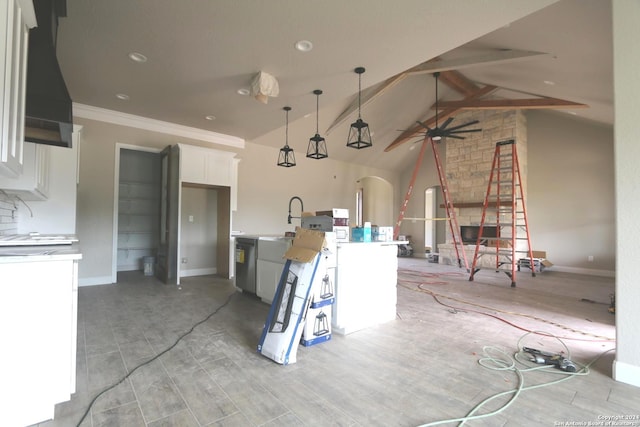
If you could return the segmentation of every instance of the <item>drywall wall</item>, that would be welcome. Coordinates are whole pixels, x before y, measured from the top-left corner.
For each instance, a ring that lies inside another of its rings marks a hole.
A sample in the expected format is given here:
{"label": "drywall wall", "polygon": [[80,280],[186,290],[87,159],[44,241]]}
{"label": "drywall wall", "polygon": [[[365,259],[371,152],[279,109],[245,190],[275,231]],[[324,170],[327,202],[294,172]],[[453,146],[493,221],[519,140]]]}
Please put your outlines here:
{"label": "drywall wall", "polygon": [[[79,267],[80,286],[111,283],[113,250],[114,178],[116,143],[160,149],[168,145],[182,143],[238,152],[238,194],[237,209],[232,216],[232,229],[251,234],[282,234],[286,231],[293,231],[300,220],[294,219],[291,224],[287,224],[288,202],[293,195],[303,198],[305,210],[314,211],[342,207],[355,213],[355,196],[357,189],[357,182],[361,177],[377,176],[391,183],[394,188],[394,206],[398,206],[397,191],[397,176],[392,172],[341,162],[331,159],[316,160],[301,158],[295,168],[281,168],[276,165],[278,150],[261,145],[247,143],[245,149],[231,149],[200,141],[81,118],[76,118],[77,122],[83,125],[83,144],[80,157],[80,181],[78,187],[77,220],[77,233],[81,243],[83,259]],[[299,206],[294,204],[295,214],[299,216]],[[280,132],[274,132],[272,136],[280,138]]]}
{"label": "drywall wall", "polygon": [[611,126],[601,125],[579,119],[565,113],[554,113],[530,110],[527,114],[529,141],[529,172],[527,201],[529,224],[533,249],[546,251],[549,259],[560,269],[571,272],[581,272],[595,274],[612,274],[615,269],[615,210],[613,144],[613,130]]}
{"label": "drywall wall", "polygon": [[638,221],[640,176],[638,172],[638,160],[640,156],[638,121],[640,114],[640,85],[637,78],[637,71],[640,66],[640,57],[636,47],[640,31],[637,26],[640,19],[640,3],[623,0],[613,0],[614,77],[615,111],[615,155],[617,247],[616,270],[616,357],[613,368],[613,377],[617,380],[640,387],[640,331],[639,325],[640,287],[637,282],[637,261],[640,256],[640,229]]}

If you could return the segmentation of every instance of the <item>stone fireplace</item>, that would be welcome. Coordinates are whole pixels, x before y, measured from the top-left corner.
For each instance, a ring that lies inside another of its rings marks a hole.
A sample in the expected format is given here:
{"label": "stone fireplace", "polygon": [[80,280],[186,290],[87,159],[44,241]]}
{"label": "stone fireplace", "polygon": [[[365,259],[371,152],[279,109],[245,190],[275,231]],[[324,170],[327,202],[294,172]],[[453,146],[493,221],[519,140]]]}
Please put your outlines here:
{"label": "stone fireplace", "polygon": [[[446,155],[444,168],[451,198],[460,226],[479,225],[482,217],[482,206],[486,195],[491,172],[491,168],[497,142],[515,138],[521,174],[522,185],[526,203],[527,173],[527,137],[526,118],[521,110],[477,110],[458,114],[449,126],[456,126],[472,120],[479,120],[478,124],[468,128],[481,128],[482,132],[462,134],[466,139],[460,140],[449,138],[444,140]],[[447,227],[446,243],[439,245],[440,262],[449,263],[456,258],[450,229]],[[465,252],[470,265],[473,256],[475,245],[465,245]]]}

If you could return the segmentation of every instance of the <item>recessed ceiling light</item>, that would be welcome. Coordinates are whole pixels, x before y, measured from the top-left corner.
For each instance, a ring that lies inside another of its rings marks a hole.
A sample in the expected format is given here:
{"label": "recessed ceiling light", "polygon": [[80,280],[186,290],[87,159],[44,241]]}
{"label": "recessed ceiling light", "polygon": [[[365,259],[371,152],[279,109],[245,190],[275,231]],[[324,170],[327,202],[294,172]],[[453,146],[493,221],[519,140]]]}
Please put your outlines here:
{"label": "recessed ceiling light", "polygon": [[578,114],[574,111],[567,111],[567,113],[572,115],[576,115]]}
{"label": "recessed ceiling light", "polygon": [[239,95],[246,96],[250,94],[250,93],[249,89],[243,88],[239,89],[238,88],[237,92]]}
{"label": "recessed ceiling light", "polygon": [[212,121],[216,119],[217,118],[213,115],[209,115],[205,116],[205,119],[209,121]]}
{"label": "recessed ceiling light", "polygon": [[120,93],[116,95],[117,98],[121,100],[129,100],[129,96],[125,94],[121,93]]}
{"label": "recessed ceiling light", "polygon": [[131,60],[135,62],[142,63],[147,62],[147,57],[144,55],[138,52],[132,52],[128,54],[128,56]]}
{"label": "recessed ceiling light", "polygon": [[308,52],[313,49],[313,44],[311,41],[305,40],[300,40],[295,43],[295,49],[301,52]]}
{"label": "recessed ceiling light", "polygon": [[544,80],[543,82],[544,84],[552,86],[555,85],[555,82],[548,80]]}

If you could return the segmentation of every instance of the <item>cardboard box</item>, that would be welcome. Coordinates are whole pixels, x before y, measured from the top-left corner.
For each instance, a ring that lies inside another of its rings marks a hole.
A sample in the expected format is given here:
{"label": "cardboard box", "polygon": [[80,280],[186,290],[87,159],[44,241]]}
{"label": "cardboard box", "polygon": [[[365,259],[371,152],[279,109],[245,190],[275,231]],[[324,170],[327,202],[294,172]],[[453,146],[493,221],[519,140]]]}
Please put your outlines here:
{"label": "cardboard box", "polygon": [[533,257],[536,258],[540,259],[540,263],[546,267],[550,267],[553,265],[550,261],[546,259],[546,251],[539,251],[533,250],[532,253]]}
{"label": "cardboard box", "polygon": [[283,273],[267,317],[257,348],[259,353],[283,365],[295,363],[297,355],[297,347],[301,340],[304,330],[307,312],[311,302],[314,287],[320,286],[318,282],[319,271],[324,272],[325,268],[320,265],[326,262],[327,258],[323,253],[326,243],[324,232],[304,229],[297,227],[296,232],[292,245],[283,256],[287,260],[283,269]]}
{"label": "cardboard box", "polygon": [[[313,285],[312,290],[313,295],[311,301],[310,308],[319,308],[324,306],[333,304],[335,301],[335,273],[336,269],[335,266],[331,267],[327,265],[329,263],[321,263],[318,267],[316,274],[316,279]],[[322,267],[326,268],[322,272]]]}
{"label": "cardboard box", "polygon": [[321,231],[306,229],[300,227],[296,227],[296,233],[291,246],[284,255],[284,258],[293,261],[303,263],[308,263],[312,262],[325,246],[325,234]]}
{"label": "cardboard box", "polygon": [[354,242],[372,242],[372,229],[363,227],[352,227],[352,233],[351,240]]}
{"label": "cardboard box", "polygon": [[382,227],[373,225],[371,228],[372,236],[372,241],[376,241],[387,242],[393,240],[393,227]]}
{"label": "cardboard box", "polygon": [[309,346],[321,343],[327,341],[331,338],[331,325],[332,321],[331,317],[332,313],[332,308],[331,305],[317,308],[310,308],[307,310],[306,319],[301,341],[301,344],[305,346]]}

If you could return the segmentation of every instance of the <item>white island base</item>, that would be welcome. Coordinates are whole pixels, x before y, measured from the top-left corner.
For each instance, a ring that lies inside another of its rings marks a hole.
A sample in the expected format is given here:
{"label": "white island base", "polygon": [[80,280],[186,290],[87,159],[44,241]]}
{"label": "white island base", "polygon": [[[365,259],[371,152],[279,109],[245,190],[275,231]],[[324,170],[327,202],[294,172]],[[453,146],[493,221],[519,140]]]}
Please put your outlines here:
{"label": "white island base", "polygon": [[397,271],[398,267],[397,252],[397,245],[408,242],[373,242],[369,243],[351,242],[338,242],[335,293],[335,302],[332,308],[332,329],[334,333],[345,335],[373,326],[394,320],[396,316],[397,288]]}

